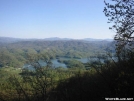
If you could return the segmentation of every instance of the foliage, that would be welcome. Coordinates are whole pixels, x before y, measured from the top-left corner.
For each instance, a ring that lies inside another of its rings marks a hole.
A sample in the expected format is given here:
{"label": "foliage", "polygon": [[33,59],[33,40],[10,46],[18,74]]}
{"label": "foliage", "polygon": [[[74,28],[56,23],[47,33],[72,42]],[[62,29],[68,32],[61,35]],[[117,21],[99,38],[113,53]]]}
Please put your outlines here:
{"label": "foliage", "polygon": [[64,60],[66,61],[62,61],[67,65],[68,68],[76,68],[74,69],[78,68],[81,69],[85,69],[84,65],[79,61],[77,60]]}
{"label": "foliage", "polygon": [[111,62],[99,66],[94,64],[90,70],[86,71],[79,72],[75,74],[76,75],[72,77],[64,82],[61,83],[57,86],[55,95],[53,95],[51,100],[49,101],[76,101],[74,100],[81,101],[104,101],[106,97],[111,98],[132,98],[134,95],[134,72],[134,62],[132,62],[134,59],[134,55],[133,53],[129,53],[127,54],[131,54],[129,58],[129,59],[122,60],[117,62]]}
{"label": "foliage", "polygon": [[112,27],[109,29],[111,29],[115,30],[116,34],[114,39],[117,40],[117,47],[118,45],[117,50],[120,51],[126,44],[127,46],[127,48],[131,50],[133,48],[134,48],[133,42],[134,40],[134,34],[133,36],[134,30],[134,0],[113,0],[109,3],[106,2],[106,0],[104,1],[106,6],[104,9],[104,12],[109,21],[108,23],[114,23]]}
{"label": "foliage", "polygon": [[5,43],[1,44],[0,42],[1,47],[0,50],[0,67],[7,66],[17,67],[21,67],[26,63],[29,58],[34,59],[34,58],[47,59],[47,60],[56,58],[61,57],[78,58],[93,56],[94,56],[99,53],[105,54],[108,50],[106,49],[109,43],[111,42],[90,42],[88,43],[80,41],[21,41],[23,42],[19,42],[4,44]]}
{"label": "foliage", "polygon": [[[73,100],[82,101],[94,101],[98,100],[101,101],[105,100],[105,97],[119,97],[119,98],[123,97],[130,98],[134,96],[134,86],[133,88],[134,82],[134,61],[133,63],[134,57],[134,53],[131,51],[126,51],[128,52],[124,52],[124,56],[122,53],[122,56],[120,60],[116,61],[115,62],[112,58],[109,62],[101,63],[101,61],[96,62],[97,64],[93,63],[89,64],[91,68],[87,70],[83,69],[79,69],[83,67],[82,66],[78,61],[73,60],[65,61],[72,67],[68,69],[66,69],[61,67],[57,68],[52,68],[49,65],[43,68],[38,65],[36,65],[36,71],[23,70],[23,71],[16,69],[17,70],[16,72],[14,68],[2,68],[0,69],[1,75],[1,80],[2,80],[3,77],[3,83],[1,82],[0,89],[0,99],[4,101],[57,101],[75,101]],[[101,55],[97,58],[103,58],[103,54],[101,57]],[[8,72],[11,73],[7,77]],[[110,60],[109,58],[107,56],[107,60]],[[78,64],[77,66],[75,65]],[[17,75],[12,75],[15,74]]]}

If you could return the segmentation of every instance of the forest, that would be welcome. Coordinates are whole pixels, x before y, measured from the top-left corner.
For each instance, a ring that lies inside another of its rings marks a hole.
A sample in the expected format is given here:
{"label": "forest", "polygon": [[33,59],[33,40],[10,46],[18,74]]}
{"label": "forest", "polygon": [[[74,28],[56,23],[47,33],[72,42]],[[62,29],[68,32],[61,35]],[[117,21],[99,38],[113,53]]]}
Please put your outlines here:
{"label": "forest", "polygon": [[[133,75],[133,56],[134,56],[132,52],[123,52],[121,56],[121,60],[119,63],[118,56],[116,53],[115,46],[116,42],[102,41],[80,41],[74,40],[68,41],[64,40],[54,41],[32,40],[27,41],[22,41],[5,43],[3,42],[1,43],[0,54],[0,84],[0,100],[3,101],[62,101],[72,101],[76,100],[81,101],[85,101],[89,99],[92,101],[98,100],[98,99],[103,101],[106,97],[116,97],[114,96],[123,97],[131,97],[134,95],[133,90]],[[59,63],[64,63],[67,65],[67,69],[61,66],[54,68],[51,61],[53,59],[58,59]],[[36,69],[33,71],[23,67],[27,62]],[[83,63],[74,59],[80,59],[82,58],[91,58],[87,63]],[[47,65],[43,66],[39,63],[40,59],[44,61]],[[60,59],[60,57],[65,58],[69,58],[66,60]],[[96,57],[96,61],[91,59]],[[103,58],[104,62],[101,61]],[[123,88],[126,87],[126,89]],[[129,65],[128,63],[129,60]]]}
{"label": "forest", "polygon": [[[113,47],[115,47],[114,46],[112,43],[107,41],[91,42],[83,41],[85,42],[79,41],[75,41],[77,40],[71,41],[43,41],[40,40],[36,41],[24,41],[9,43],[1,43],[0,54],[0,65],[1,67],[6,66],[11,66],[17,68],[22,67],[29,57],[36,56],[34,57],[38,56],[41,60],[41,57],[48,59],[54,59],[59,57],[72,58],[76,58],[80,59],[81,58],[85,58],[94,57],[98,55],[98,54],[103,55],[110,51],[115,52]],[[112,47],[108,48],[108,45],[113,45]]]}
{"label": "forest", "polygon": [[[133,11],[134,1],[132,0],[111,0],[111,4],[104,0],[105,6],[103,11],[105,15],[108,19],[108,23],[114,24],[109,28],[115,31],[114,42],[108,41],[94,41],[72,40],[38,40],[34,39],[28,40],[17,39],[7,38],[0,38],[0,101],[94,101],[117,100],[133,100],[134,94],[134,34],[133,36],[134,30],[134,9]],[[57,59],[57,62],[66,64],[67,67],[63,67],[61,66],[57,67],[53,67],[52,59]],[[90,60],[85,63],[77,60],[82,58],[86,58]],[[23,68],[27,64],[28,68],[31,65],[34,69]],[[45,62],[45,65],[41,65],[41,61]],[[61,59],[65,57],[67,59]]]}

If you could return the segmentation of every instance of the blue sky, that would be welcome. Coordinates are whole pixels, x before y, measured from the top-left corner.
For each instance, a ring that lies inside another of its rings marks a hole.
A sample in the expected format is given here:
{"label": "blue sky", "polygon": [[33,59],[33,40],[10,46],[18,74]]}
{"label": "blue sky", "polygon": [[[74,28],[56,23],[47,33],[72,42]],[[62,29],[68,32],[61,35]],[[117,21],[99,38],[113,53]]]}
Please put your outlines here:
{"label": "blue sky", "polygon": [[110,30],[109,31],[110,24],[107,23],[107,19],[104,14],[103,11],[104,6],[103,0],[0,0],[0,36],[10,37],[21,38],[46,38],[50,37],[71,38],[77,39],[88,38],[98,38],[102,39],[107,38],[113,38],[115,34],[115,33]]}

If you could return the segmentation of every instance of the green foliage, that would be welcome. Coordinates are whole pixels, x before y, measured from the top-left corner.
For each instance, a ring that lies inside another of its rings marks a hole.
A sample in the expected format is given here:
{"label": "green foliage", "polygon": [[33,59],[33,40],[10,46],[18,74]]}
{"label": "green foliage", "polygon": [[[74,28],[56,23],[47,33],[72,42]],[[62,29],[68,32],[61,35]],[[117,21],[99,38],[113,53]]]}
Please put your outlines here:
{"label": "green foliage", "polygon": [[81,72],[79,71],[72,77],[64,82],[62,82],[58,85],[56,89],[55,90],[59,93],[55,93],[55,94],[50,101],[76,101],[89,101],[87,100],[94,101],[104,101],[106,97],[111,98],[116,98],[114,97],[123,98],[133,98],[134,94],[134,72],[134,62],[131,61],[134,59],[134,55],[131,54],[131,58],[128,58],[130,59],[123,61],[125,60],[120,61],[120,62],[104,64],[104,65],[99,67],[95,65],[90,70]]}
{"label": "green foliage", "polygon": [[[1,72],[1,81],[3,77],[3,81],[5,82],[1,82],[0,85],[0,99],[4,100],[5,101],[38,101],[36,100],[44,101],[48,100],[50,96],[49,92],[53,92],[53,89],[55,89],[58,83],[62,82],[73,75],[73,73],[63,68],[56,68],[56,69],[44,67],[45,68],[36,68],[36,71],[32,71],[24,70],[21,72],[20,71],[18,72],[11,69],[9,69],[2,68],[0,72]],[[7,76],[4,71],[4,70],[9,72],[9,70],[12,72],[9,75],[11,74],[11,76]],[[17,75],[12,75],[15,74]],[[21,75],[18,75],[19,74]]]}
{"label": "green foliage", "polygon": [[84,65],[79,61],[77,60],[65,60],[64,62],[67,66],[68,68],[72,68],[76,69],[77,68],[81,69],[85,69]]}
{"label": "green foliage", "polygon": [[[87,100],[94,101],[101,101],[105,100],[105,97],[120,97],[118,98],[127,97],[133,97],[134,95],[134,67],[134,61],[133,63],[134,58],[134,54],[130,51],[127,52],[127,56],[125,59],[123,58],[119,61],[113,61],[115,60],[108,62],[99,64],[91,64],[91,68],[88,70],[82,69],[81,70],[82,66],[79,61],[73,60],[66,61],[70,67],[69,69],[60,67],[58,68],[45,67],[43,68],[36,68],[36,71],[21,70],[12,68],[2,68],[0,69],[1,75],[1,79],[3,78],[4,83],[1,83],[0,88],[0,98],[6,101],[59,101],[75,101],[73,100],[82,101],[89,101]],[[9,72],[9,76],[5,75]],[[11,74],[16,74],[15,76]]]}
{"label": "green foliage", "polygon": [[[9,45],[7,49],[3,47],[0,50],[3,54],[0,54],[2,59],[0,60],[3,67],[4,65],[6,66],[0,69],[0,100],[7,101],[76,101],[89,101],[87,100],[94,101],[101,101],[105,100],[105,97],[134,97],[134,86],[133,88],[134,82],[134,55],[133,51],[123,51],[121,55],[115,54],[114,59],[116,56],[118,61],[115,61],[112,57],[111,59],[112,55],[106,56],[103,53],[98,56],[92,56],[99,58],[91,62],[83,64],[76,60],[59,60],[59,61],[67,64],[68,68],[61,68],[63,67],[55,68],[51,68],[52,65],[50,61],[53,58],[57,58],[60,56],[65,56],[65,55],[74,57],[77,54],[82,57],[83,51],[88,51],[81,48],[82,46],[84,47],[89,44],[83,44],[78,42],[62,44],[56,44],[60,42],[54,42],[42,43],[34,42],[23,47],[20,44],[14,43],[12,49]],[[14,62],[16,57],[18,61],[27,62],[34,66],[35,70],[31,71],[26,69],[18,68],[14,68],[15,65],[20,62]],[[46,67],[41,67],[38,61],[40,59],[46,61],[47,65]],[[34,43],[38,45],[33,46],[29,46]],[[11,62],[12,60],[13,67],[10,68]],[[79,46],[79,48],[74,47],[74,45]],[[16,50],[16,47],[18,47],[21,49]],[[102,64],[101,59],[105,60]],[[49,48],[44,46],[46,45],[50,46]],[[69,49],[73,46],[74,49]],[[99,53],[97,52],[94,54],[96,55]],[[39,46],[41,43],[42,47]],[[59,52],[60,54],[56,53]],[[44,47],[44,49],[41,48]],[[76,50],[76,52],[73,51]]]}
{"label": "green foliage", "polygon": [[21,41],[23,42],[18,42],[14,43],[4,44],[3,42],[2,46],[1,43],[0,44],[1,45],[0,51],[0,65],[1,67],[5,66],[22,67],[24,63],[26,63],[28,59],[32,58],[30,59],[33,61],[38,58],[47,60],[52,59],[59,57],[60,57],[79,58],[93,56],[95,56],[98,52],[104,54],[106,53],[107,49],[106,49],[108,44],[111,44],[108,42],[88,42],[90,43],[79,41]]}

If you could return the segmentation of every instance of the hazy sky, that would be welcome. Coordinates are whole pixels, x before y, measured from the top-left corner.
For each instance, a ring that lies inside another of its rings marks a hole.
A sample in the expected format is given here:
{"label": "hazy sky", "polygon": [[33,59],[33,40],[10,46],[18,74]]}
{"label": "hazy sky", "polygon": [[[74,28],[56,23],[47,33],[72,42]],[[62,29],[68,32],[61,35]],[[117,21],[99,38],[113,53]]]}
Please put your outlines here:
{"label": "hazy sky", "polygon": [[77,39],[86,38],[113,38],[113,37],[115,33],[110,30],[109,29],[110,25],[107,23],[107,19],[104,14],[103,11],[104,6],[103,0],[0,0],[0,36],[10,37],[21,38],[46,38],[50,37],[71,38]]}

